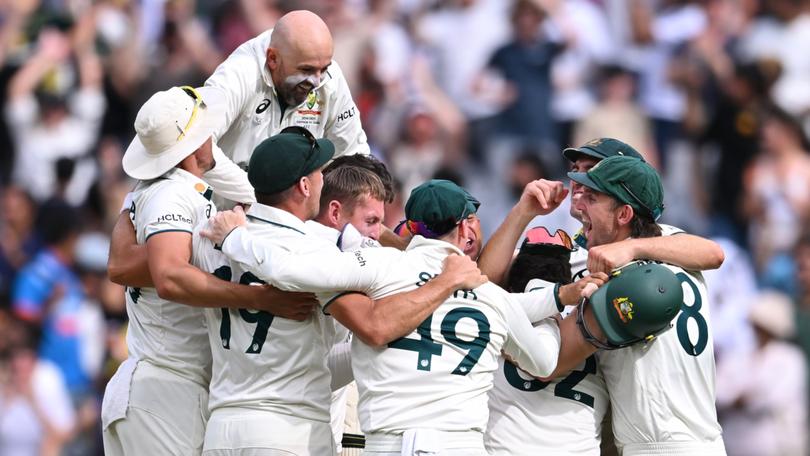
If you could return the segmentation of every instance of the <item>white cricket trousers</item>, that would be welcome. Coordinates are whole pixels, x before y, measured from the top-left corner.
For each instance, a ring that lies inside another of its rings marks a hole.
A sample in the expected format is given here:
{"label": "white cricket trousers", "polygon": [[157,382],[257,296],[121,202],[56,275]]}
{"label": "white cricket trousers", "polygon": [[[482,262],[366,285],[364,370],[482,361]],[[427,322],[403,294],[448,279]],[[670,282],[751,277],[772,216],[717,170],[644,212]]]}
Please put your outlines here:
{"label": "white cricket trousers", "polygon": [[438,431],[426,429],[413,429],[405,431],[402,435],[392,434],[373,433],[366,436],[366,444],[363,452],[364,456],[460,456],[487,456],[483,441],[483,433],[475,431]]}
{"label": "white cricket trousers", "polygon": [[330,422],[320,422],[272,412],[246,408],[231,407],[216,409],[212,411],[205,434],[205,438],[203,456],[334,456],[336,452]]}
{"label": "white cricket trousers", "polygon": [[103,432],[103,443],[106,456],[130,456],[134,455],[167,456],[201,455],[207,417],[208,392],[206,388],[147,362],[139,362],[133,374],[126,417],[112,423]]}

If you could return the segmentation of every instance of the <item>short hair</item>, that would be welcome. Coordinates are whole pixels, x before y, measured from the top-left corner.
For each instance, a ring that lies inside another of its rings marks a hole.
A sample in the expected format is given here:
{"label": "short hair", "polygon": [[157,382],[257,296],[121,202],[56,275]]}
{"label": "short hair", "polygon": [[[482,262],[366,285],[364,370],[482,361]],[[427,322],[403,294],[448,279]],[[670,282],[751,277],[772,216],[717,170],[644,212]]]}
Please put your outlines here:
{"label": "short hair", "polygon": [[384,196],[380,199],[387,203],[393,202],[395,195],[395,190],[394,179],[383,162],[370,155],[355,154],[353,155],[341,156],[332,161],[323,171],[325,176],[335,169],[345,166],[353,166],[367,169],[376,174],[382,183],[385,191]]}
{"label": "short hair", "polygon": [[[660,227],[652,217],[651,215],[637,210],[633,208],[634,215],[630,222],[631,238],[644,238],[657,237],[662,235],[662,231]],[[611,195],[609,195],[613,201],[613,205],[614,209],[626,204]]]}
{"label": "short hair", "polygon": [[320,204],[322,209],[333,200],[337,200],[351,212],[360,198],[366,195],[381,201],[386,201],[388,194],[384,185],[378,174],[368,168],[351,165],[342,165],[327,169],[324,173],[324,183],[321,195]]}
{"label": "short hair", "polygon": [[259,204],[276,207],[291,197],[294,192],[297,185],[294,185],[282,191],[271,194],[261,193],[257,191],[254,192],[256,200]]}
{"label": "short hair", "polygon": [[533,279],[539,279],[554,283],[567,284],[572,282],[572,277],[570,261],[570,252],[562,248],[547,248],[539,252],[522,252],[517,255],[511,266],[507,276],[506,287],[509,292],[524,292],[527,283]]}

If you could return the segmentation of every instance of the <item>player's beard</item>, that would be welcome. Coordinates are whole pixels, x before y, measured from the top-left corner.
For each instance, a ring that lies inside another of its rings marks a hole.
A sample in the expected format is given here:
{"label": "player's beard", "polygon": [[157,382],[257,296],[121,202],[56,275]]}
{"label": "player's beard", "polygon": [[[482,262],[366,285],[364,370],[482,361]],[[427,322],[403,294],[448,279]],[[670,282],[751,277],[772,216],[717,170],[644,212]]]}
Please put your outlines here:
{"label": "player's beard", "polygon": [[282,83],[280,87],[277,88],[279,96],[290,106],[297,106],[304,102],[310,92],[316,88],[320,83],[319,77],[313,75],[295,74],[287,77]]}

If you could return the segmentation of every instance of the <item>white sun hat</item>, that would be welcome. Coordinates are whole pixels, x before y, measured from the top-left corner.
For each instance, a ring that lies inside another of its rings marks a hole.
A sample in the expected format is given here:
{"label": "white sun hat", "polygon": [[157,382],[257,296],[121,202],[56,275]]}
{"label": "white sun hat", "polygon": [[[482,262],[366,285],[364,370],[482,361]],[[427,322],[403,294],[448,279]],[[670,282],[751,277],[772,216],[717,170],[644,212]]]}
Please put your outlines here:
{"label": "white sun hat", "polygon": [[221,90],[209,87],[204,87],[196,89],[186,86],[155,93],[139,110],[134,124],[136,136],[128,147],[122,161],[124,171],[130,176],[136,179],[145,180],[157,178],[175,166],[206,142],[224,121],[225,98]]}

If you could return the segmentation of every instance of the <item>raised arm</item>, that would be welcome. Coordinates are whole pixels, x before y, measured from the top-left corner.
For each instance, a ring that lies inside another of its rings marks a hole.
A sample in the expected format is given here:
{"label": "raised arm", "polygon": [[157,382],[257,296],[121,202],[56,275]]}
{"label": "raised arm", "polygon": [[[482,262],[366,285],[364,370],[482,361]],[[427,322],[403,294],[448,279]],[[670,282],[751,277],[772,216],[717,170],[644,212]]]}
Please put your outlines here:
{"label": "raised arm", "polygon": [[445,259],[443,271],[433,279],[417,289],[375,300],[358,293],[344,294],[332,301],[326,308],[333,317],[353,332],[355,336],[368,345],[374,347],[381,347],[398,338],[403,337],[410,333],[456,290],[476,288],[486,282],[487,278],[481,274],[474,261],[467,256],[451,255]]}
{"label": "raised arm", "polygon": [[503,284],[512,260],[513,253],[523,231],[535,216],[549,214],[560,205],[569,193],[562,182],[541,179],[527,184],[518,202],[512,209],[485,246],[478,260],[480,269],[495,283]]}
{"label": "raised arm", "polygon": [[676,265],[688,270],[695,270],[699,271],[718,268],[724,262],[724,253],[721,247],[713,241],[697,236],[685,233],[679,233],[671,235],[646,238],[636,238],[590,248],[588,252],[588,270],[592,273],[599,271],[607,273],[636,259],[648,259]]}

